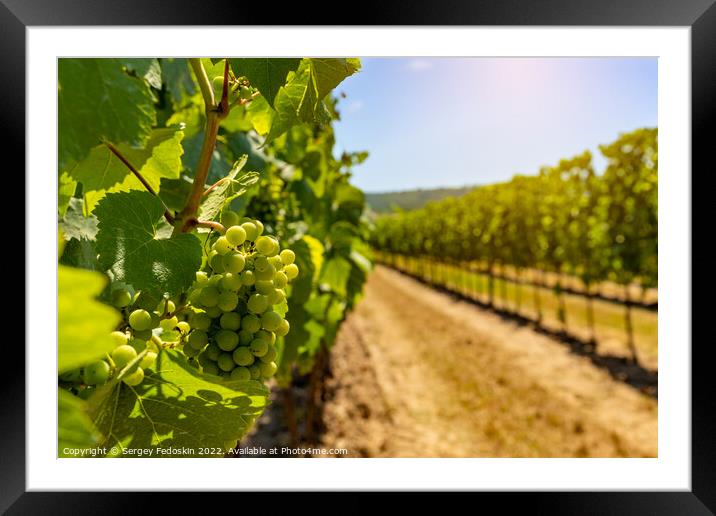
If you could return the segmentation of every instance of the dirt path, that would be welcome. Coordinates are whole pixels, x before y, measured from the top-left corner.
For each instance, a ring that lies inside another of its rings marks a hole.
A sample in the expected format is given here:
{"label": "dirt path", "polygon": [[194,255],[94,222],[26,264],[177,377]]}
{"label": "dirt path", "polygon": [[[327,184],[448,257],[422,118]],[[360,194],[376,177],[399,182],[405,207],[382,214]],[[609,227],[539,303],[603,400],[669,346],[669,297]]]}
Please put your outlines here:
{"label": "dirt path", "polygon": [[324,411],[323,446],[348,448],[352,456],[389,457],[488,457],[657,456],[657,401],[616,380],[584,358],[571,354],[565,346],[524,326],[520,327],[472,305],[455,300],[394,271],[378,266],[367,283],[365,297],[343,325],[334,349]]}

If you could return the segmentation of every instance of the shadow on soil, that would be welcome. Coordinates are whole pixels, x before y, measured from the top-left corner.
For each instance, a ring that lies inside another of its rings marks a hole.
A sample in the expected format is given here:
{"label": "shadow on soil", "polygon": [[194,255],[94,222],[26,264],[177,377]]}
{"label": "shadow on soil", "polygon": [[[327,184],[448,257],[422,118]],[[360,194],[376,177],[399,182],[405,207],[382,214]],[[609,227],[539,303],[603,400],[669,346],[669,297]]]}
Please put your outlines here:
{"label": "shadow on soil", "polygon": [[467,302],[498,315],[504,320],[509,321],[520,326],[529,326],[536,332],[550,337],[567,346],[573,354],[588,358],[594,365],[608,372],[614,379],[622,382],[654,398],[658,398],[658,372],[646,368],[625,357],[598,353],[595,343],[586,341],[566,332],[553,330],[537,324],[534,320],[514,312],[502,309],[490,304],[455,291],[440,285],[435,284],[418,276],[396,268],[385,265],[391,269],[460,301]]}

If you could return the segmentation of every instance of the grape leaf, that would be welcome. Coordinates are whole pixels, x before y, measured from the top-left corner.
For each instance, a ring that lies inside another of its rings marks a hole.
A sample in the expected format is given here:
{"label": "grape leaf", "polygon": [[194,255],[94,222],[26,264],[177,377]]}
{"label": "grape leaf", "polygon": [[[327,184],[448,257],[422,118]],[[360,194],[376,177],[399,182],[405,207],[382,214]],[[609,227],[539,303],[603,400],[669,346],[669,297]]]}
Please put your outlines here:
{"label": "grape leaf", "polygon": [[275,112],[263,97],[259,96],[248,104],[246,111],[246,115],[251,122],[253,127],[256,132],[262,135],[266,135],[269,131],[271,127],[271,123]]}
{"label": "grape leaf", "polygon": [[71,179],[69,175],[65,172],[60,175],[58,179],[58,211],[60,216],[64,216],[70,200],[75,193],[77,186],[77,182]]}
{"label": "grape leaf", "polygon": [[[106,145],[102,144],[91,149],[89,155],[68,171],[71,177],[82,184],[85,203],[85,212],[91,213],[100,199],[110,192],[128,191],[134,189],[146,189],[129,169]],[[125,144],[117,144],[117,149],[140,173],[155,192],[159,190],[161,178],[175,179],[179,177],[182,167],[182,156],[183,152],[182,141],[184,134],[180,126],[153,130],[144,148],[138,149]]]}
{"label": "grape leaf", "polygon": [[71,198],[66,212],[59,224],[59,227],[62,231],[64,238],[67,240],[75,239],[80,240],[94,240],[97,232],[97,219],[94,215],[86,216],[84,214],[83,203],[82,199],[75,198]]}
{"label": "grape leaf", "polygon": [[199,216],[200,220],[214,220],[221,211],[225,205],[246,192],[248,188],[257,183],[259,179],[259,174],[255,172],[249,172],[242,174],[237,180],[236,177],[247,162],[248,156],[244,154],[239,160],[234,163],[232,169],[222,182],[212,189],[200,207]]}
{"label": "grape leaf", "polygon": [[[193,448],[192,452],[177,456],[208,456],[199,452],[199,448],[222,448],[241,439],[256,418],[260,415],[267,403],[268,389],[258,382],[223,381],[192,368],[178,351],[163,350],[159,353],[153,372],[147,369],[144,381],[138,386],[132,387],[119,383],[114,384],[109,392],[92,402],[91,408],[96,426],[105,438],[101,445],[117,451],[110,456],[128,455],[126,449],[189,448]],[[209,455],[222,455],[213,451]]]}
{"label": "grape leaf", "polygon": [[144,143],[156,121],[156,115],[150,90],[144,81],[125,73],[121,61],[116,59],[62,58],[58,62],[58,153],[60,170],[66,170],[72,162],[84,159],[90,149],[103,139],[138,146]]}
{"label": "grape leaf", "polygon": [[347,295],[347,284],[351,271],[351,264],[344,258],[340,256],[335,256],[324,262],[319,279],[320,283],[328,287],[333,292],[345,299]]}
{"label": "grape leaf", "polygon": [[162,85],[161,68],[157,59],[155,58],[121,58],[120,60],[128,70],[132,71],[139,77],[143,78],[151,86],[157,89],[161,89]]}
{"label": "grape leaf", "polygon": [[160,238],[158,233],[164,210],[161,200],[147,192],[135,190],[130,192],[110,193],[99,202],[95,211],[99,221],[99,230],[97,236],[97,248],[100,263],[103,267],[112,271],[115,280],[131,284],[135,289],[158,294],[168,293],[175,294],[179,293],[193,282],[196,270],[200,267],[202,250],[199,240],[193,234],[181,234],[166,238]]}
{"label": "grape leaf", "polygon": [[59,265],[58,270],[58,367],[59,374],[96,360],[115,347],[109,334],[121,320],[121,315],[116,310],[95,300],[96,296],[100,294],[107,284],[107,279],[102,273]]}
{"label": "grape leaf", "polygon": [[65,449],[69,448],[74,450],[83,449],[95,446],[99,443],[101,436],[95,427],[87,411],[86,403],[82,400],[63,389],[58,389],[58,457],[77,457]]}
{"label": "grape leaf", "polygon": [[266,143],[276,138],[298,123],[305,122],[309,123],[314,122],[325,123],[330,120],[330,115],[323,104],[323,99],[342,81],[360,69],[360,60],[351,58],[347,59],[310,58],[304,60],[288,84],[280,88],[273,103],[274,112],[270,129],[266,138]]}
{"label": "grape leaf", "polygon": [[186,58],[162,58],[161,61],[162,74],[164,81],[174,103],[179,105],[184,98],[194,95],[196,92],[195,84]]}
{"label": "grape leaf", "polygon": [[297,69],[301,61],[301,58],[235,58],[230,60],[235,75],[247,77],[251,84],[259,90],[270,106],[274,106],[274,100],[280,88],[285,84],[288,73]]}
{"label": "grape leaf", "polygon": [[293,250],[296,256],[295,262],[300,271],[299,276],[291,283],[291,305],[303,303],[307,301],[312,290],[314,280],[317,273],[321,269],[323,261],[323,252],[324,248],[320,241],[308,235],[306,235],[299,240],[291,244],[291,250]]}

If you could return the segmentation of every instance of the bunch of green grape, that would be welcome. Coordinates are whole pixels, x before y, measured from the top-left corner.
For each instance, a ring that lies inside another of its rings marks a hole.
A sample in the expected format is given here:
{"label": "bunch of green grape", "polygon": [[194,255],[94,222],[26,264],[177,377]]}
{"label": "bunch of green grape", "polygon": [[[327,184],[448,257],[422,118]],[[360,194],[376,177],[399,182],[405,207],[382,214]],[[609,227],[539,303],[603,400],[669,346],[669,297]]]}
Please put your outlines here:
{"label": "bunch of green grape", "polygon": [[268,379],[277,372],[275,339],[289,333],[289,323],[272,307],[282,304],[286,298],[285,287],[300,274],[293,251],[287,249],[281,250],[277,238],[263,234],[264,226],[260,221],[246,218],[240,219],[236,213],[228,211],[221,217],[227,231],[214,241],[208,254],[206,266],[196,274],[196,280],[187,296],[192,310],[188,322],[191,330],[185,338],[183,353],[191,359],[191,363],[206,373],[237,380]]}
{"label": "bunch of green grape", "polygon": [[[175,312],[176,307],[171,299],[164,299],[156,306],[152,308],[156,300],[138,293],[133,297],[125,288],[119,288],[112,291],[111,298],[113,305],[121,309],[124,317],[119,329],[111,333],[115,347],[107,356],[85,366],[60,375],[60,381],[74,393],[85,399],[93,393],[96,387],[103,385],[122,372],[122,382],[130,386],[138,386],[144,379],[145,369],[152,368],[156,360],[159,349],[153,338],[153,330],[160,327],[165,331],[173,330],[181,325]],[[144,352],[138,363],[135,359]],[[127,366],[131,366],[127,371],[123,371]]]}

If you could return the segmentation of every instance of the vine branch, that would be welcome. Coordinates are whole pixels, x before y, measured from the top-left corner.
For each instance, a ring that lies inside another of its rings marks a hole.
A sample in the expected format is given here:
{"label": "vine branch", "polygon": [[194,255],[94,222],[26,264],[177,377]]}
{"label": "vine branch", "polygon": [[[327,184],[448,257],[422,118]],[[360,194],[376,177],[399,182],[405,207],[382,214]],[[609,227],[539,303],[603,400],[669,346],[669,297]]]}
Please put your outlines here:
{"label": "vine branch", "polygon": [[194,179],[191,190],[180,216],[182,223],[174,227],[182,232],[187,232],[197,226],[196,215],[204,192],[204,188],[208,175],[217,138],[220,121],[228,115],[230,108],[228,101],[228,79],[229,65],[228,58],[225,62],[224,73],[224,84],[220,103],[216,105],[213,88],[200,59],[192,58],[190,62],[203,96],[207,121],[204,133],[204,137],[200,154],[195,171]]}
{"label": "vine branch", "polygon": [[143,185],[147,191],[159,199],[164,207],[164,216],[169,224],[174,224],[174,218],[169,209],[163,201],[154,190],[151,186],[135,167],[122,154],[110,141],[103,141],[103,144],[127,167]]}

